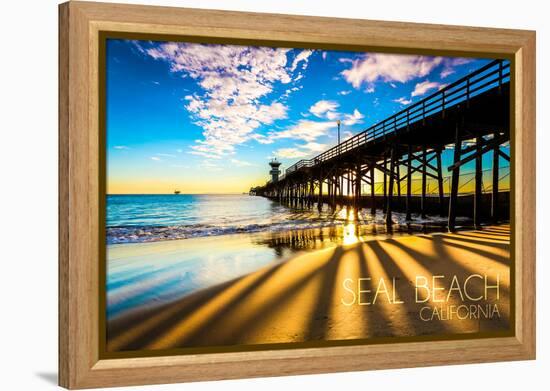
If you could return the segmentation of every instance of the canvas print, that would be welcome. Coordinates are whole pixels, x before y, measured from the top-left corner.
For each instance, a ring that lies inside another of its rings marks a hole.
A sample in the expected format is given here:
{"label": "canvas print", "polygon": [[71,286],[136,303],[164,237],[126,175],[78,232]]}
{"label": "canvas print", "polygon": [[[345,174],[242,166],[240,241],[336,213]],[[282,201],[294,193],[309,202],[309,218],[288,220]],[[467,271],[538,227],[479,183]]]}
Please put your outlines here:
{"label": "canvas print", "polygon": [[514,325],[514,263],[511,254],[511,144],[511,63],[506,59],[370,52],[106,37],[103,49],[103,95],[105,152],[104,265],[103,351],[106,356],[177,354],[489,337],[511,335]]}

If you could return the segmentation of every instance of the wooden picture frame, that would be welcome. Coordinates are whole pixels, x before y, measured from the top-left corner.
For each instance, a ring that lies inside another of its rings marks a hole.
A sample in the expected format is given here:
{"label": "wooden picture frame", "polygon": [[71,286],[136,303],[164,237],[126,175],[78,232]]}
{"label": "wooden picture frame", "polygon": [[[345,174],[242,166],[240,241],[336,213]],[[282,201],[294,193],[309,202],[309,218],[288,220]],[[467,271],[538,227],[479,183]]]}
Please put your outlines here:
{"label": "wooden picture frame", "polygon": [[[70,389],[301,374],[535,359],[535,175],[535,33],[530,31],[282,15],[97,3],[73,1],[59,5],[59,329],[59,385]],[[98,74],[99,36],[101,31],[125,33],[151,33],[169,36],[184,36],[207,40],[218,39],[279,45],[283,43],[305,47],[365,49],[406,53],[437,53],[502,56],[513,61],[514,95],[513,125],[515,189],[512,210],[515,240],[512,245],[515,262],[514,282],[516,291],[514,336],[471,340],[449,340],[298,349],[219,353],[158,357],[100,359],[99,350],[99,253],[103,244],[98,216],[102,203],[99,196],[100,154]]]}

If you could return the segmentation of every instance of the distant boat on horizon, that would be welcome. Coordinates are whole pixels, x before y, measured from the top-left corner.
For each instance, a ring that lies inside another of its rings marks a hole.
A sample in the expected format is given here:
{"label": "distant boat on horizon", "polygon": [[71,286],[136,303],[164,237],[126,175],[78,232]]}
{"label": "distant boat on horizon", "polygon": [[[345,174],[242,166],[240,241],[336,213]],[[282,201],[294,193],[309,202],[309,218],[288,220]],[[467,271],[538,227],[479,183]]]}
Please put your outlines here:
{"label": "distant boat on horizon", "polygon": [[178,190],[174,190],[174,194],[176,195],[180,194],[180,191]]}

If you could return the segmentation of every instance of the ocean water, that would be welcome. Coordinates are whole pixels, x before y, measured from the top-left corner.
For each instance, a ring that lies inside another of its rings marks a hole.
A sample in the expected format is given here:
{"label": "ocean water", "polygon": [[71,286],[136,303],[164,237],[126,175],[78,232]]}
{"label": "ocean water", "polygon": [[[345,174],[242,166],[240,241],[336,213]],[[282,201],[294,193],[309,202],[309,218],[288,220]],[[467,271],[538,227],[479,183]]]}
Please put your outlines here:
{"label": "ocean water", "polygon": [[[157,241],[253,232],[277,232],[300,229],[319,228],[345,224],[350,218],[347,208],[330,210],[326,204],[321,212],[316,209],[292,209],[265,198],[246,195],[107,195],[107,244],[154,242]],[[359,224],[385,224],[382,214],[372,215],[366,208],[359,212]],[[394,213],[395,224],[405,224],[403,213]],[[443,222],[446,220],[433,217],[421,221],[416,215],[415,222]]]}

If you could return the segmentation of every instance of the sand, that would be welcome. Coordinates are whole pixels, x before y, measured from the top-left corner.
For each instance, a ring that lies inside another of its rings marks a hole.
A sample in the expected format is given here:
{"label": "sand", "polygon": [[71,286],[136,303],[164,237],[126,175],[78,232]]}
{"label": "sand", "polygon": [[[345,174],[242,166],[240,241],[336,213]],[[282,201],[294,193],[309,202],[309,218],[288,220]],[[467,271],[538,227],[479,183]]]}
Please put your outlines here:
{"label": "sand", "polygon": [[[108,322],[107,351],[120,351],[298,342],[325,340],[346,340],[371,338],[428,335],[462,334],[510,329],[510,247],[509,226],[501,225],[468,232],[423,234],[364,241],[347,240],[341,245],[299,254],[281,263],[267,266],[239,278],[196,292],[176,301],[156,307],[131,312]],[[415,288],[426,283],[431,287],[429,297],[425,288]],[[433,290],[433,276],[438,290]],[[449,311],[456,313],[449,319]]]}

